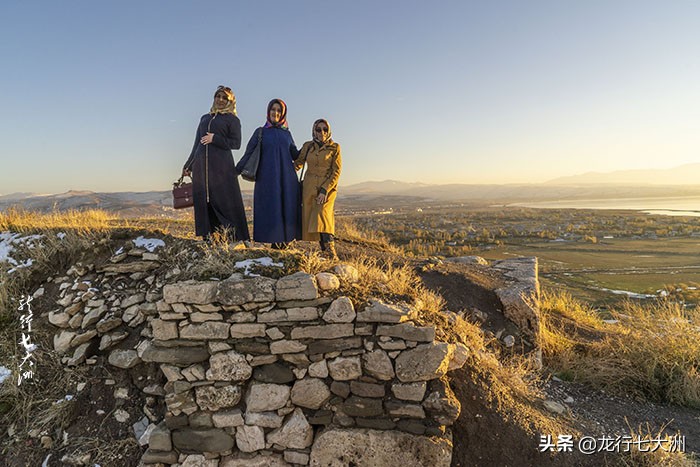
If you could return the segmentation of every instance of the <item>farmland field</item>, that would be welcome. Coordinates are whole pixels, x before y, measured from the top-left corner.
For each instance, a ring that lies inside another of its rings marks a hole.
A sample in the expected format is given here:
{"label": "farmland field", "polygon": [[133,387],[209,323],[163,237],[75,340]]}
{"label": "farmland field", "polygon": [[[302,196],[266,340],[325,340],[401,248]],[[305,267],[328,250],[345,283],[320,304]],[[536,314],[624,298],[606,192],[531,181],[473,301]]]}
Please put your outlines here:
{"label": "farmland field", "polygon": [[476,255],[492,260],[522,256],[535,256],[539,258],[540,276],[543,287],[565,288],[575,296],[603,309],[628,297],[647,300],[668,296],[692,304],[700,303],[700,244],[700,217],[652,215],[636,211],[577,209],[538,209],[515,207],[464,207],[455,205],[403,209],[386,215],[357,215],[352,220],[366,229],[380,232],[391,242],[416,255],[432,255],[440,257]]}

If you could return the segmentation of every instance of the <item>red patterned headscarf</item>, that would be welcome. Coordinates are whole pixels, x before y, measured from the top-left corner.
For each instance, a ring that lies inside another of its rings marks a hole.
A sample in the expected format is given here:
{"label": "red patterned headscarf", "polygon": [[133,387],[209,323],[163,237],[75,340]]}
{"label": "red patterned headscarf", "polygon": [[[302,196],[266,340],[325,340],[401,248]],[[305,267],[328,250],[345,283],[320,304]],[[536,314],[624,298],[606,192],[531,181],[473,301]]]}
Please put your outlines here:
{"label": "red patterned headscarf", "polygon": [[[266,117],[267,121],[264,127],[269,128],[275,127],[287,130],[288,129],[287,120],[287,107],[285,103],[280,99],[277,98],[270,101],[267,107],[267,112]],[[275,102],[281,106],[281,116],[280,121],[276,123],[271,123],[269,115],[271,108]]]}

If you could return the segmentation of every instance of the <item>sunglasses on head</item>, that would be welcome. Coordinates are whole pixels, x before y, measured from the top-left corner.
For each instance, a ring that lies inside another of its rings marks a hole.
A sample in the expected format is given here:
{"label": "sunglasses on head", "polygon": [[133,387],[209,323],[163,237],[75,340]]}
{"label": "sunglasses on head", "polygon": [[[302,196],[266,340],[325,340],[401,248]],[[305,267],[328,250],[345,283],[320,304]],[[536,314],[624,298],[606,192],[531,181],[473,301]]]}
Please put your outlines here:
{"label": "sunglasses on head", "polygon": [[318,133],[326,133],[330,130],[327,128],[322,127],[318,127],[314,130]]}
{"label": "sunglasses on head", "polygon": [[220,85],[217,87],[217,91],[222,90],[229,92],[231,92],[231,88],[221,85]]}

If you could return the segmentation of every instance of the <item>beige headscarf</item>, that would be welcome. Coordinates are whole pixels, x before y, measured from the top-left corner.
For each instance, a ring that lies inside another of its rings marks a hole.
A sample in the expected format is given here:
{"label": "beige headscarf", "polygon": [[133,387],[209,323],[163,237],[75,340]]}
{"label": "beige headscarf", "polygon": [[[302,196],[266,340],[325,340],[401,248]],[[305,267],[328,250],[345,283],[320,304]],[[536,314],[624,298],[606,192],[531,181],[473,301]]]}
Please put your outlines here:
{"label": "beige headscarf", "polygon": [[224,114],[225,113],[230,113],[237,116],[236,105],[236,99],[234,94],[231,89],[231,88],[220,85],[217,89],[214,95],[215,97],[217,93],[222,92],[226,94],[228,98],[228,104],[225,108],[221,109],[217,109],[214,101],[209,113],[213,114],[218,113]]}
{"label": "beige headscarf", "polygon": [[[330,125],[326,119],[321,118],[316,120],[312,126],[312,136],[313,140],[321,146],[328,143],[332,142],[331,135],[331,129]],[[325,134],[325,138],[321,139],[316,132],[316,128],[319,123],[325,123],[329,131]]]}

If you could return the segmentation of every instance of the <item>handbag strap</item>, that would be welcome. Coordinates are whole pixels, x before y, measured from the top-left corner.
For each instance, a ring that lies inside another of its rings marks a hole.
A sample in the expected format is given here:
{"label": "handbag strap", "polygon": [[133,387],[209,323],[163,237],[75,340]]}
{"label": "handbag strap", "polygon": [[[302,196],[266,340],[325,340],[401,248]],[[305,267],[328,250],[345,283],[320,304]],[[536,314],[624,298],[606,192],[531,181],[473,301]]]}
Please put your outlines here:
{"label": "handbag strap", "polygon": [[305,159],[305,164],[302,168],[301,174],[299,180],[301,182],[303,182],[304,175],[306,170],[308,167],[308,155],[310,151],[311,147],[311,145],[309,145],[306,151],[304,161]]}
{"label": "handbag strap", "polygon": [[192,179],[190,176],[182,175],[177,181],[172,184],[176,187],[182,186],[184,178],[186,177],[190,178],[190,181],[192,181]]}

